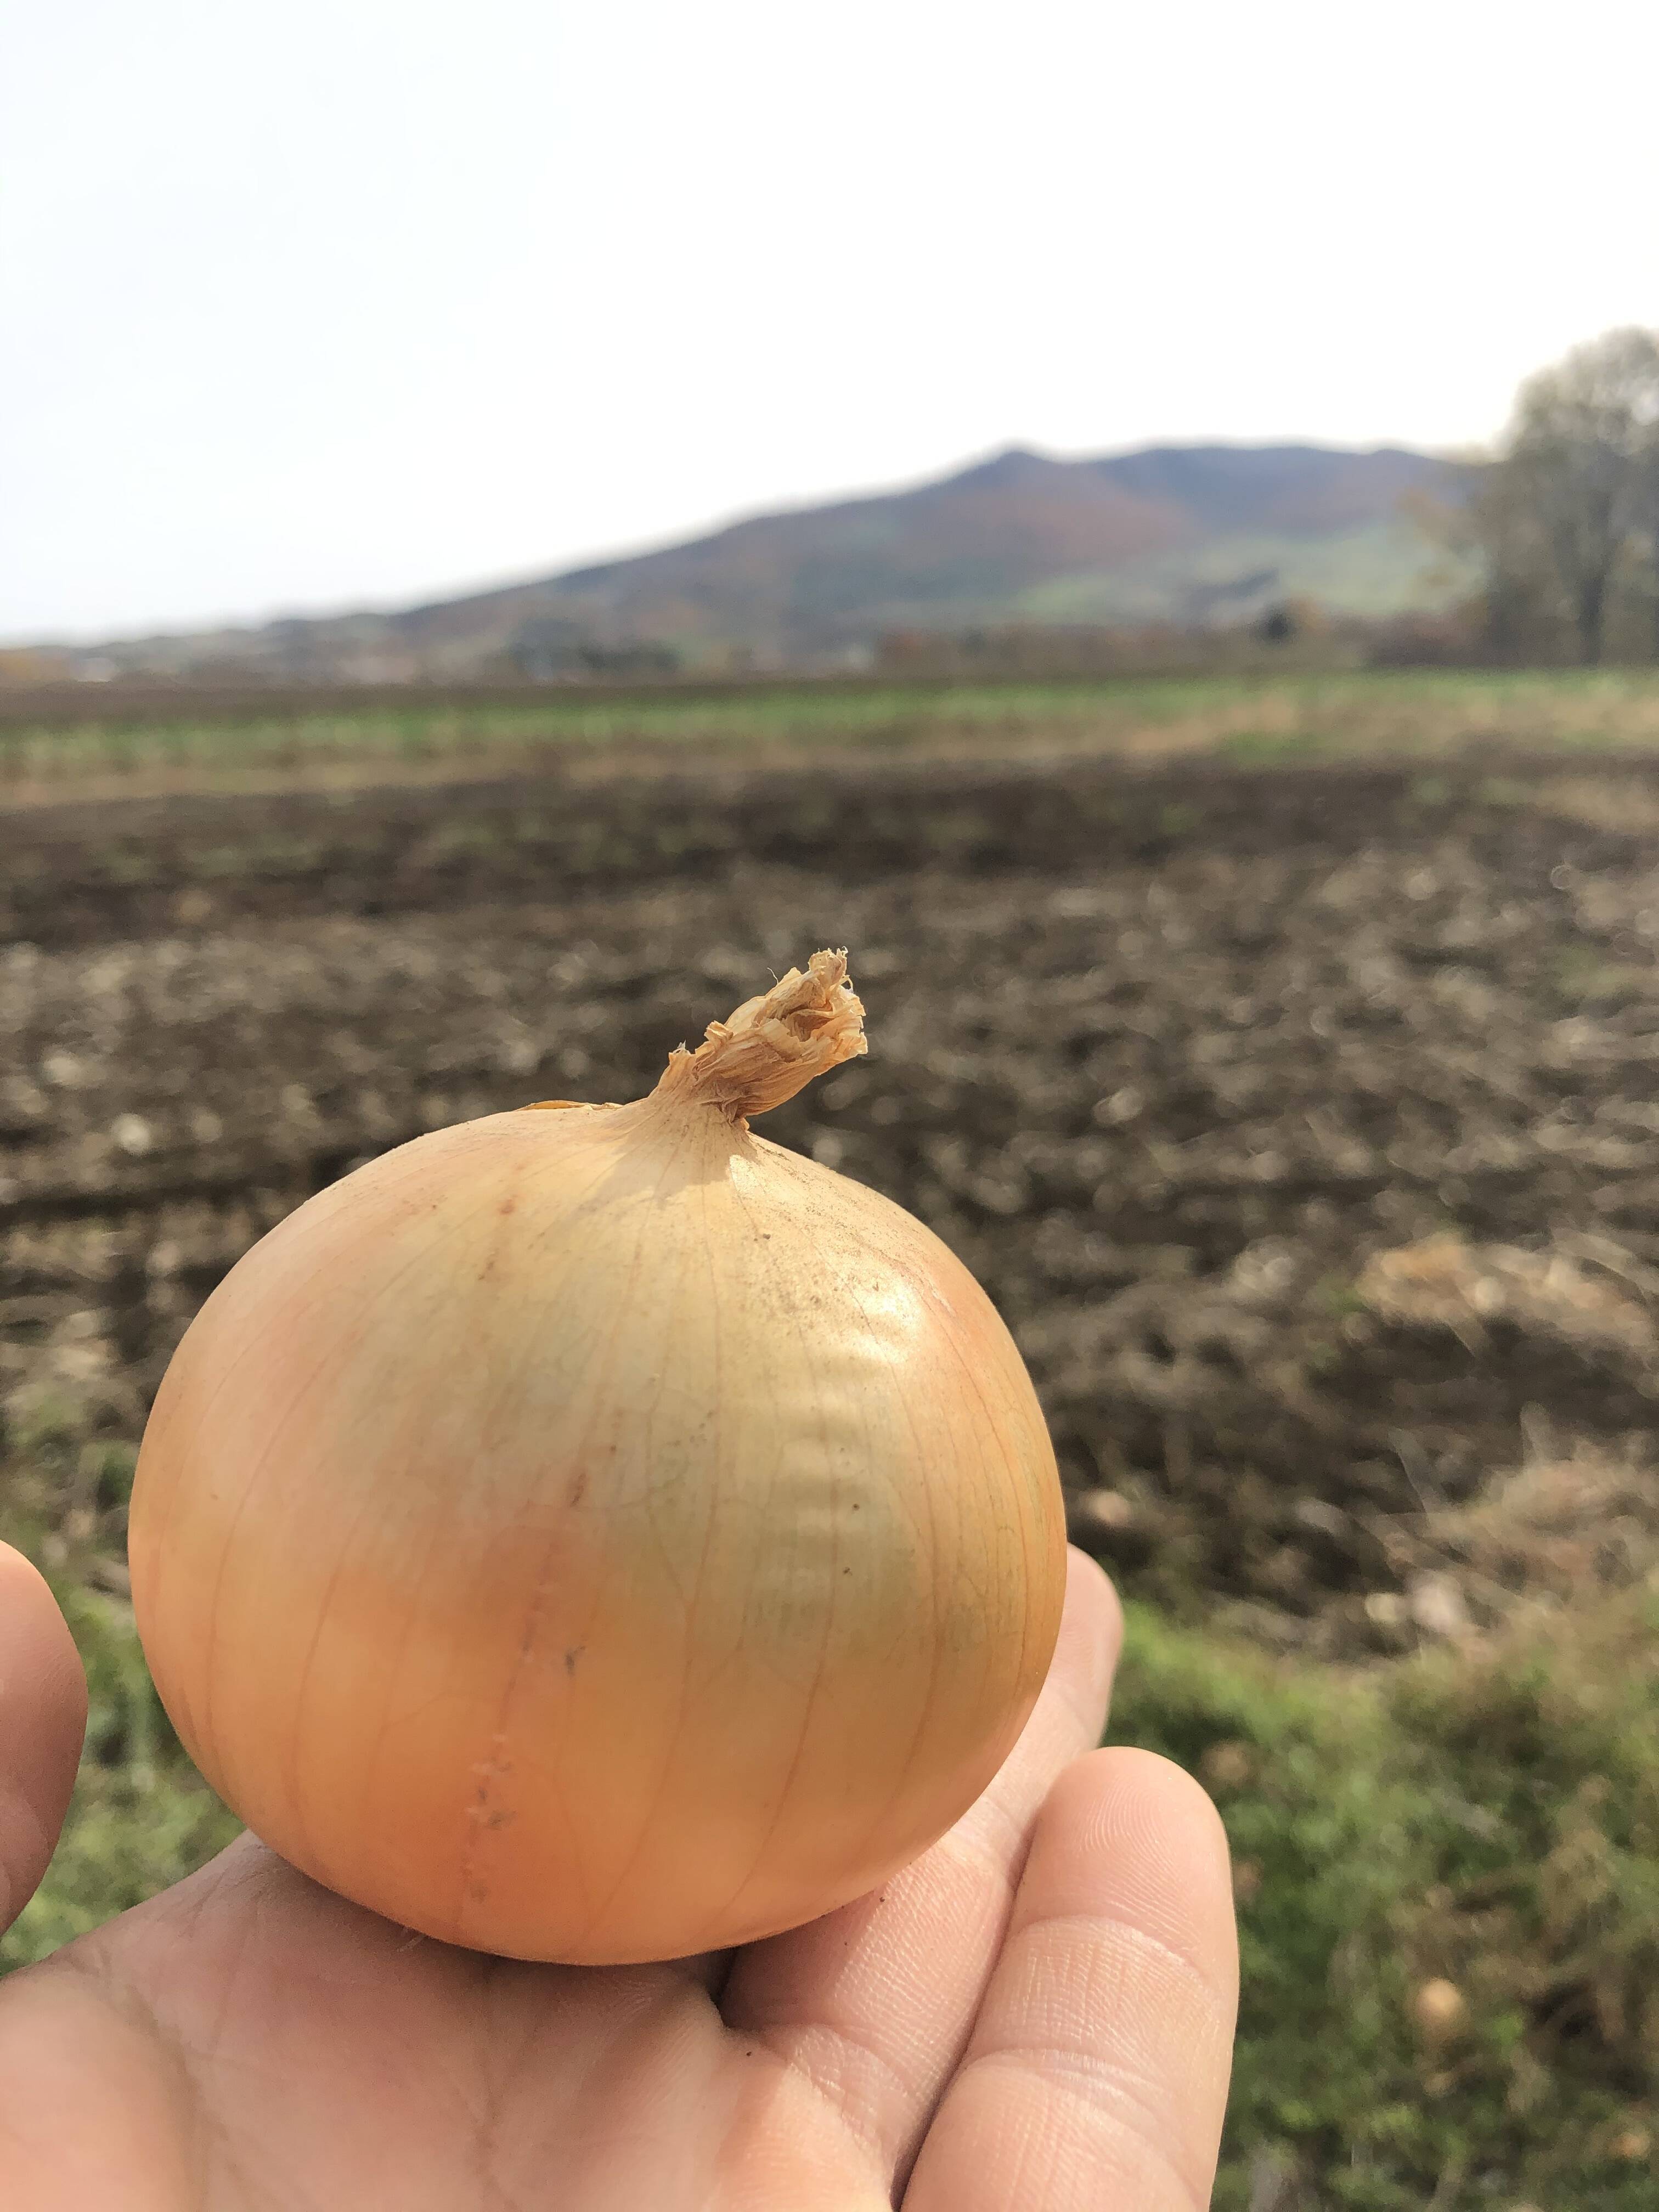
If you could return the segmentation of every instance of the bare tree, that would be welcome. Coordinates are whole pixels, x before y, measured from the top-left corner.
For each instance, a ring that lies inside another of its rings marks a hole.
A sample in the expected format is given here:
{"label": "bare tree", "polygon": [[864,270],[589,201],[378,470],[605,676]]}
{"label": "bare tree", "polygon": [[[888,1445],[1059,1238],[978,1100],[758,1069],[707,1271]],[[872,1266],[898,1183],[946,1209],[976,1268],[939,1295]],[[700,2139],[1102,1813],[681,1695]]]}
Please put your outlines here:
{"label": "bare tree", "polygon": [[1454,514],[1458,538],[1446,537],[1456,550],[1478,551],[1485,568],[1482,623],[1487,646],[1502,659],[1553,656],[1561,626],[1561,597],[1547,541],[1522,474],[1507,458],[1485,469],[1465,507]]}
{"label": "bare tree", "polygon": [[1476,501],[1474,519],[1487,556],[1495,611],[1510,617],[1552,597],[1571,620],[1582,659],[1594,663],[1602,656],[1611,594],[1619,574],[1643,550],[1659,554],[1659,334],[1635,328],[1609,332],[1530,379],[1522,388],[1506,446]]}

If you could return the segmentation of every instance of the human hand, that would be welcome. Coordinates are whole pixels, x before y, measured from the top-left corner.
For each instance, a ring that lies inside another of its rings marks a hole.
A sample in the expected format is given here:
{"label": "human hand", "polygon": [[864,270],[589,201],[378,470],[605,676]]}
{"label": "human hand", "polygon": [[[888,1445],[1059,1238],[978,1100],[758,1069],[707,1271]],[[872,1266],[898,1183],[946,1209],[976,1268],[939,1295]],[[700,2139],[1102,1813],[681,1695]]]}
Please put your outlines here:
{"label": "human hand", "polygon": [[[1225,1844],[1209,1800],[1174,1765],[1133,1749],[1097,1750],[1121,1634],[1116,1601],[1098,1568],[1073,1553],[1059,1652],[1034,1716],[995,1782],[948,1835],[879,1892],[807,1926],[734,1952],[649,1966],[578,1968],[507,1962],[418,1938],[317,1887],[247,1835],[175,1887],[0,1984],[0,2200],[14,2212],[1196,2212],[1208,2202],[1229,2072],[1237,1962]],[[66,1626],[33,1569],[0,1545],[0,1925],[38,1885],[61,1823],[85,1721],[85,1690]]]}

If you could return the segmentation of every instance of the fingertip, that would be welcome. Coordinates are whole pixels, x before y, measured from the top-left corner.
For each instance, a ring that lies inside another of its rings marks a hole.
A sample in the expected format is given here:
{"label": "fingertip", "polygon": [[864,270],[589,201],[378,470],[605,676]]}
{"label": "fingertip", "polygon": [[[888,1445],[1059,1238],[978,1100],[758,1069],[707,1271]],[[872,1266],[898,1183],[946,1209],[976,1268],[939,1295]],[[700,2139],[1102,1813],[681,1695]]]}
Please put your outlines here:
{"label": "fingertip", "polygon": [[1096,1559],[1076,1545],[1067,1544],[1066,1607],[1079,1607],[1101,1622],[1116,1643],[1121,1643],[1123,1631],[1123,1614],[1116,1589],[1104,1569]]}
{"label": "fingertip", "polygon": [[1171,1762],[1135,1749],[1093,1750],[1072,1761],[1053,1783],[1036,1822],[1006,1938],[966,2053],[919,2160],[908,2205],[945,2212],[967,2203],[1041,2204],[1065,2212],[1110,2204],[1189,2209],[1209,2203],[1227,2096],[1237,2008],[1237,1958],[1225,1839],[1206,1793]]}
{"label": "fingertip", "polygon": [[1067,1546],[1066,1591],[1059,1645],[1084,1644],[1094,1656],[1096,1666],[1109,1683],[1121,1654],[1124,1634],[1123,1612],[1115,1588],[1098,1562],[1074,1546]]}
{"label": "fingertip", "polygon": [[[72,1633],[45,1577],[26,1556],[10,1545],[0,1540],[0,1697],[15,1689],[32,1688],[29,1702],[38,1711],[50,1708],[57,1717],[74,1722],[77,1733],[76,1758],[87,1711],[88,1691],[85,1673]],[[5,1740],[0,1737],[0,1755],[3,1755]]]}
{"label": "fingertip", "polygon": [[1230,1866],[1230,1847],[1224,1824],[1212,1797],[1191,1772],[1164,1754],[1134,1746],[1109,1746],[1092,1755],[1085,1764],[1092,1771],[1084,1778],[1099,1798],[1104,1816],[1136,1827],[1144,1824],[1159,1832],[1176,1827],[1190,1838],[1194,1848],[1207,1850],[1217,1870],[1226,1874]]}
{"label": "fingertip", "polygon": [[88,1699],[85,1675],[71,1633],[42,1575],[14,1547],[0,1542],[0,1928],[9,1925],[36,1888],[55,1847],[74,1784],[85,1729]]}
{"label": "fingertip", "polygon": [[1114,1917],[1132,1922],[1182,1956],[1229,2002],[1237,2001],[1237,1956],[1230,1845],[1219,1814],[1207,1793],[1190,1774],[1164,1756],[1134,1747],[1108,1747],[1072,1762],[1053,1784],[1038,1833],[1046,1855],[1033,1900],[1053,1911],[1109,1910]]}

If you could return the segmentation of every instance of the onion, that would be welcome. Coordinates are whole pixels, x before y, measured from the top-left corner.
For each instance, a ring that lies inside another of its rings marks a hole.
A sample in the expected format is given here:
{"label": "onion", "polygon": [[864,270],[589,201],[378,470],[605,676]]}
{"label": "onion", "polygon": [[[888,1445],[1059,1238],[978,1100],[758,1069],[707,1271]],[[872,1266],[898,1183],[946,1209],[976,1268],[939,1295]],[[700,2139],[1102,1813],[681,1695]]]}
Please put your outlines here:
{"label": "onion", "polygon": [[599,1963],[665,1959],[743,1942],[805,1922],[875,1887],[948,1828],[994,1774],[1032,1706],[1056,1640],[1064,1573],[1064,1518],[1054,1456],[1034,1391],[1006,1326],[967,1271],[926,1227],[872,1191],[750,1133],[747,1121],[866,1046],[844,955],[823,951],[671,1060],[654,1092],[632,1104],[507,1112],[426,1134],[350,1174],[299,1208],[248,1253],[206,1303],[170,1364],[144,1437],[131,1513],[132,1599],[164,1705],[204,1775],[264,1841],[325,1886],[434,1938],[519,1958]]}

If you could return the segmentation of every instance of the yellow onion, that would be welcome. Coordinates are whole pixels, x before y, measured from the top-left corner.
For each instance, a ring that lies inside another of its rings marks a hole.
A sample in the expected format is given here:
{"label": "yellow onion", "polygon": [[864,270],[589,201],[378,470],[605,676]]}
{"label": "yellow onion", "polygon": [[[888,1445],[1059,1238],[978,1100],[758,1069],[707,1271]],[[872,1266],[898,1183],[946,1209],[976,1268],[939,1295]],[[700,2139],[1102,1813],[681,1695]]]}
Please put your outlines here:
{"label": "yellow onion", "polygon": [[1065,1538],[1054,1460],[1034,1391],[1007,1329],[968,1272],[925,1226],[871,1190],[751,1133],[747,1121],[866,1045],[844,956],[823,951],[671,1060],[655,1091],[632,1104],[507,1112],[427,1134],[357,1170],[295,1211],[243,1258],[205,1304],[170,1364],[145,1436],[131,1505],[131,1587],[144,1647],[166,1708],[205,1776],[259,1837],[321,1883],[429,1936],[510,1956],[594,1963],[671,1958],[798,1925],[878,1885],[957,1820],[1006,1757],[1036,1698],[1058,1632]]}

